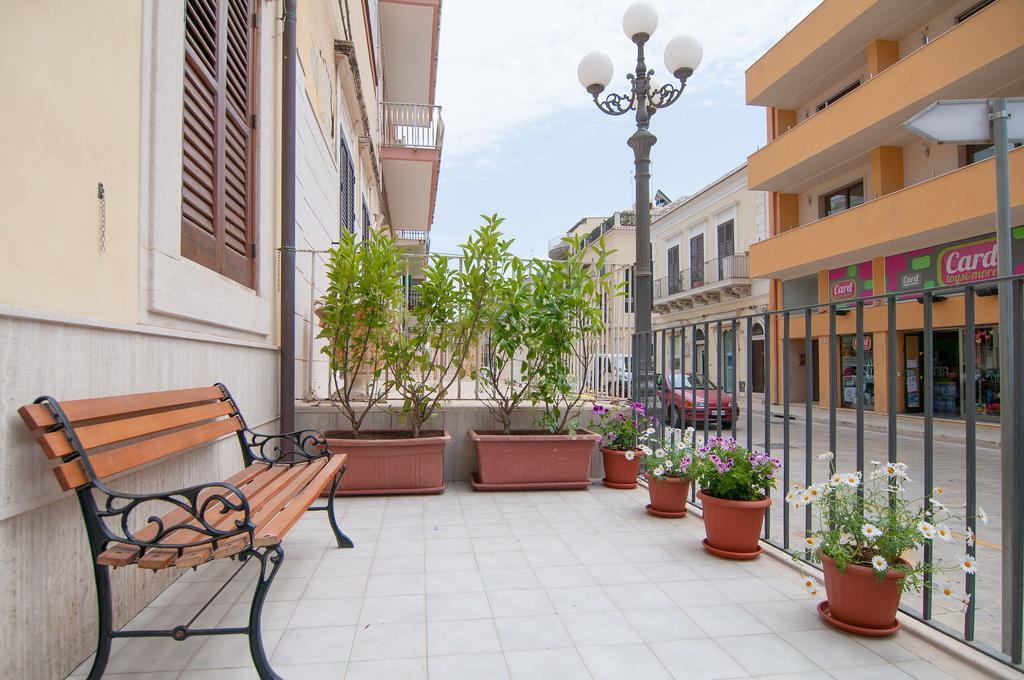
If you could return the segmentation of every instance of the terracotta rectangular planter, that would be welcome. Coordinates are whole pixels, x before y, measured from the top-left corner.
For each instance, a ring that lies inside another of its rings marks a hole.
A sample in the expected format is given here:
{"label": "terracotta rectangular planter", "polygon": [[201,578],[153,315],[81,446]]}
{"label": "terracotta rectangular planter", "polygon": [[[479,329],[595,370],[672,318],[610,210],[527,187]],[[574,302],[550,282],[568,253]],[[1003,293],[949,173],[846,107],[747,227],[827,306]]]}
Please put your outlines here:
{"label": "terracotta rectangular planter", "polygon": [[407,494],[422,494],[441,493],[445,490],[444,469],[444,449],[451,436],[445,431],[424,431],[419,438],[412,438],[407,432],[361,431],[359,439],[343,437],[347,432],[332,431],[325,433],[331,453],[345,453],[349,456],[337,495]]}
{"label": "terracotta rectangular planter", "polygon": [[555,435],[533,431],[506,435],[496,432],[478,432],[470,430],[469,434],[477,450],[478,469],[471,482],[475,490],[537,490],[582,489],[590,486],[589,474],[594,447],[601,436],[582,429],[574,435]]}

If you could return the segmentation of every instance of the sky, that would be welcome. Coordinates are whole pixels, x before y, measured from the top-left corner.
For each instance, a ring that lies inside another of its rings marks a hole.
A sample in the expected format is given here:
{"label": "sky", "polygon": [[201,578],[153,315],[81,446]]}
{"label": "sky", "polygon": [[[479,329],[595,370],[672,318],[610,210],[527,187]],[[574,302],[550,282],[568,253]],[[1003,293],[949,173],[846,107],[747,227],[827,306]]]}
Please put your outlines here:
{"label": "sky", "polygon": [[[577,61],[587,52],[598,49],[610,54],[616,71],[607,91],[628,92],[626,73],[635,69],[636,49],[622,31],[621,22],[628,0],[443,0],[436,102],[442,107],[445,136],[430,250],[454,253],[466,234],[481,223],[481,213],[505,216],[504,233],[515,238],[513,249],[520,256],[546,257],[548,241],[563,234],[579,220],[633,207],[633,154],[625,142],[636,127],[632,114],[613,117],[601,113],[576,78]],[[651,129],[659,139],[652,150],[652,194],[659,189],[673,199],[695,192],[739,165],[765,141],[765,110],[744,105],[744,70],[816,6],[820,0],[650,0],[659,13],[659,26],[647,47],[647,65],[662,82],[677,82],[666,73],[662,60],[664,44],[681,32],[701,40],[705,56],[680,99],[651,118]]]}

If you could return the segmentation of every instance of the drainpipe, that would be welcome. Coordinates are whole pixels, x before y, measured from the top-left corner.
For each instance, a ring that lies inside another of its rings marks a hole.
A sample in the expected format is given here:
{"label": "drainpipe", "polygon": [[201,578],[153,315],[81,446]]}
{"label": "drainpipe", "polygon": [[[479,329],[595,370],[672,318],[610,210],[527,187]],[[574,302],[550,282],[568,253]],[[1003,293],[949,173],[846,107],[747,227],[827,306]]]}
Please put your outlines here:
{"label": "drainpipe", "polygon": [[284,0],[282,69],[281,214],[281,271],[280,325],[281,331],[280,372],[280,427],[282,432],[295,431],[295,225],[296,151],[295,147],[296,111],[296,0]]}

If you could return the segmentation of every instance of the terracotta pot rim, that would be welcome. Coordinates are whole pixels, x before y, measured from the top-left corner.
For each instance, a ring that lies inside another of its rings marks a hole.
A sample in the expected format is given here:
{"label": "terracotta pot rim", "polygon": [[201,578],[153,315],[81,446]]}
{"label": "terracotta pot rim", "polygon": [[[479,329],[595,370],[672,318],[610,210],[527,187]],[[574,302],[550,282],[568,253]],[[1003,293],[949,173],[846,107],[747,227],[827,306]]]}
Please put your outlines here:
{"label": "terracotta pot rim", "polygon": [[[417,438],[409,437],[382,437],[378,438],[366,437],[355,439],[332,437],[328,435],[334,432],[351,432],[349,431],[329,431],[324,433],[329,445],[338,446],[344,446],[352,448],[360,448],[379,447],[383,443],[391,447],[404,447],[428,444],[447,443],[452,438],[447,430],[429,430],[425,431],[431,436],[422,436]],[[360,432],[364,435],[371,435],[392,432],[410,432],[407,430],[369,430]]]}
{"label": "terracotta pot rim", "polygon": [[624,456],[628,452],[632,451],[636,457],[641,457],[645,455],[641,450],[637,449],[629,449],[625,450],[611,449],[603,447],[600,447],[600,452],[611,455],[620,455]]}
{"label": "terracotta pot rim", "polygon": [[[827,562],[841,577],[851,573],[859,576],[871,575],[873,578],[878,572],[872,568],[863,565],[851,564],[847,566],[846,572],[841,572],[831,557],[818,550],[817,554],[823,565]],[[890,567],[885,574],[885,580],[903,579],[908,575]],[[906,566],[910,566],[902,557],[899,561]]]}
{"label": "terracotta pot rim", "polygon": [[742,508],[768,508],[772,503],[770,496],[760,500],[750,501],[742,501],[722,499],[706,494],[701,490],[696,494],[703,502],[726,507]]}
{"label": "terracotta pot rim", "polygon": [[663,482],[668,483],[675,483],[692,482],[692,478],[686,477],[677,477],[659,478],[645,472],[645,477],[650,484],[652,482],[659,483]]}
{"label": "terracotta pot rim", "polygon": [[601,436],[588,430],[582,429],[576,431],[576,435],[562,434],[516,434],[514,430],[511,434],[501,434],[483,433],[472,430],[468,432],[471,440],[477,442],[483,441],[492,442],[508,441],[525,442],[576,441],[599,441]]}

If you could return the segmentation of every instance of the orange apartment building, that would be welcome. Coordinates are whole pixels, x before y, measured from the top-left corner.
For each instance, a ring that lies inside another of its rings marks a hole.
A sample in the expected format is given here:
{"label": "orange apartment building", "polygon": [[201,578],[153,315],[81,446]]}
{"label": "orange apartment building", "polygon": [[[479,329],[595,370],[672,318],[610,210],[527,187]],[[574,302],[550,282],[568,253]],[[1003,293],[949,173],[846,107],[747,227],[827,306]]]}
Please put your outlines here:
{"label": "orange apartment building", "polygon": [[[967,391],[973,389],[978,417],[999,418],[998,299],[993,290],[979,290],[975,302],[976,332],[965,338],[963,295],[937,297],[933,309],[934,375],[923,376],[923,305],[919,303],[921,289],[953,283],[936,264],[974,253],[995,253],[995,181],[991,146],[936,145],[912,134],[902,124],[935,100],[1024,96],[1024,0],[825,0],[746,71],[746,102],[767,108],[767,144],[748,158],[748,188],[768,192],[769,238],[750,246],[750,277],[772,279],[771,303],[774,310],[848,300],[891,292],[908,292],[907,299],[897,304],[897,385],[886,385],[887,314],[884,304],[866,304],[864,316],[864,404],[866,409],[887,413],[889,389],[895,390],[898,413],[922,412],[924,390],[932,390],[935,417],[962,417]],[[852,408],[856,402],[856,312],[851,309],[837,317],[837,386],[829,394],[829,313],[812,313],[813,362],[806,362],[803,313],[790,322],[791,399],[806,400],[806,363],[816,372],[814,402]],[[1013,225],[1024,224],[1024,147],[1009,150]],[[1024,272],[1024,226],[1014,229],[1014,273]],[[978,260],[978,282],[996,275],[993,264],[980,256]],[[964,384],[963,368],[969,360],[978,366],[973,386]],[[781,357],[781,318],[772,333],[774,356]],[[773,385],[780,385],[776,361]]]}

